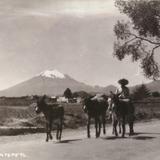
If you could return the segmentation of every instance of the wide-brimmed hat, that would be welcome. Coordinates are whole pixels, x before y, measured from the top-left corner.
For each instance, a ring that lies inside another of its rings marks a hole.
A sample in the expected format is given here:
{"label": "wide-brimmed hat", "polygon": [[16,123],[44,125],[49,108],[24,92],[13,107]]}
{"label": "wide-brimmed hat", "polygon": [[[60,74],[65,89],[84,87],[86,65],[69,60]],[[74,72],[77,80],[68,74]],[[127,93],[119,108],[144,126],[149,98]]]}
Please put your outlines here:
{"label": "wide-brimmed hat", "polygon": [[124,79],[121,79],[117,82],[121,85],[126,85],[130,82],[128,80],[123,78]]}

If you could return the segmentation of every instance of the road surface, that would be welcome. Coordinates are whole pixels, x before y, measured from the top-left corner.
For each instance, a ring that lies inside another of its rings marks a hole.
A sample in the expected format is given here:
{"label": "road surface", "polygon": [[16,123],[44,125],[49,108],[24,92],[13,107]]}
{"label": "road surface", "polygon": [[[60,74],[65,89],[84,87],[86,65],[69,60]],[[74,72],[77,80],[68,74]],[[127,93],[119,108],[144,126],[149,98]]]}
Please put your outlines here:
{"label": "road surface", "polygon": [[160,121],[154,119],[154,121],[136,124],[135,129],[137,134],[131,137],[127,136],[124,138],[116,138],[111,135],[111,127],[108,127],[106,136],[102,136],[101,138],[96,139],[94,135],[94,131],[92,128],[92,137],[89,139],[86,138],[86,130],[83,128],[75,130],[65,130],[63,134],[62,141],[57,143],[55,139],[46,143],[45,140],[45,134],[33,134],[17,136],[0,136],[0,160],[34,160],[160,160]]}

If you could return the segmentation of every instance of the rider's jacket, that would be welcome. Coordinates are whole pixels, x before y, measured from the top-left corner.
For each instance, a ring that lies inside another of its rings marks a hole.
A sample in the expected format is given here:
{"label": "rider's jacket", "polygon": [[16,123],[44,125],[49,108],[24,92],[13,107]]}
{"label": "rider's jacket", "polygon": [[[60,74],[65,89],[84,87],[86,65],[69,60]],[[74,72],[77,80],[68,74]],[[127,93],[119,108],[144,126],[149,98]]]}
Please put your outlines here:
{"label": "rider's jacket", "polygon": [[124,86],[125,87],[117,88],[116,93],[117,94],[118,94],[120,99],[129,99],[130,97],[130,95],[128,87]]}

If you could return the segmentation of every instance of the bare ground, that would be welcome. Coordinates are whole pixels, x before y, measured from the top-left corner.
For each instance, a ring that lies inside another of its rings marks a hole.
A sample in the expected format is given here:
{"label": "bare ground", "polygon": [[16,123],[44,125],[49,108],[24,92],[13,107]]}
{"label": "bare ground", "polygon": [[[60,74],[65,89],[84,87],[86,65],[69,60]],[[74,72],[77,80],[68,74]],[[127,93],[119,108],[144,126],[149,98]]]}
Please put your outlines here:
{"label": "bare ground", "polygon": [[[27,160],[160,160],[160,121],[154,120],[150,122],[140,123],[135,125],[136,135],[129,137],[127,134],[126,138],[116,138],[111,135],[111,127],[107,127],[107,132],[106,136],[102,136],[101,138],[96,139],[94,135],[94,129],[92,129],[92,138],[88,139],[86,137],[86,129],[82,128],[74,130],[64,130],[62,140],[62,141],[57,143],[55,139],[46,143],[45,140],[45,134],[34,134],[15,136],[0,136],[0,159],[14,160],[18,160],[22,159]],[[16,157],[10,153],[19,153],[18,158],[14,158]],[[8,157],[10,155],[12,156]]]}

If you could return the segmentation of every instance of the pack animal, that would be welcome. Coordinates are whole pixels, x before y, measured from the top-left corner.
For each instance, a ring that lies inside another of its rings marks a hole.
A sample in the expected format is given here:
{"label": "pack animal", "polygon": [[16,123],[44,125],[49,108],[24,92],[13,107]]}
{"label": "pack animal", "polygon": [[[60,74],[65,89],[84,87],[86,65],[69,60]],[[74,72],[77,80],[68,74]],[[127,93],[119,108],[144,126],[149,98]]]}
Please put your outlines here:
{"label": "pack animal", "polygon": [[106,118],[105,120],[106,115],[107,105],[107,101],[104,99],[103,101],[99,101],[95,99],[96,100],[92,100],[92,97],[88,98],[87,97],[84,101],[84,108],[83,106],[84,111],[87,115],[88,116],[87,125],[87,137],[90,138],[90,130],[91,118],[93,118],[95,122],[95,131],[96,129],[95,135],[97,139],[100,136],[101,132],[101,123],[103,126],[103,134],[106,134],[105,124],[106,122]]}
{"label": "pack animal", "polygon": [[58,119],[57,127],[56,138],[57,140],[61,140],[62,131],[64,118],[64,110],[63,106],[57,106],[57,105],[55,106],[54,104],[50,105],[45,103],[45,98],[43,97],[37,100],[37,105],[35,109],[37,114],[41,113],[41,111],[44,115],[46,120],[46,142],[50,139],[52,139],[52,135],[51,134],[53,122],[55,120],[57,121]]}

